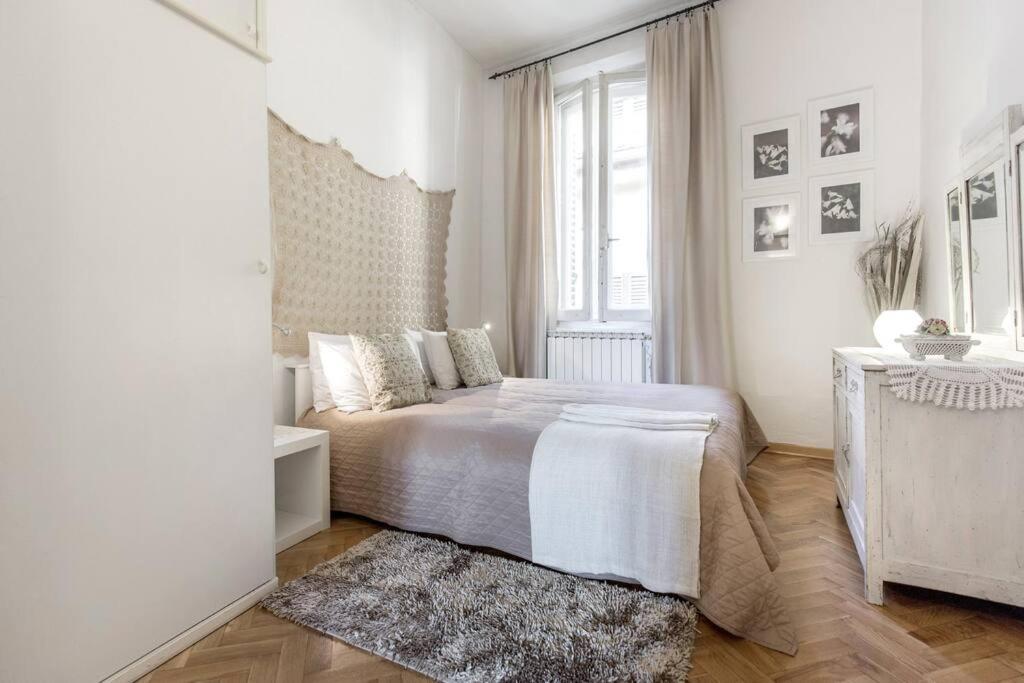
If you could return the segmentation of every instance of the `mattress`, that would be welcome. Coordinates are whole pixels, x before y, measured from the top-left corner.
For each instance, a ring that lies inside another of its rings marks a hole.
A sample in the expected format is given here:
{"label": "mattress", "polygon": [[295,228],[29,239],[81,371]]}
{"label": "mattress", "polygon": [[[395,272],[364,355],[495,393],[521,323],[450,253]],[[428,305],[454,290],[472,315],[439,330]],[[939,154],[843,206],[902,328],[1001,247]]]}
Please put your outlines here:
{"label": "mattress", "polygon": [[502,384],[435,392],[433,402],[382,413],[306,412],[299,425],[330,431],[332,509],[361,515],[404,530],[443,535],[463,544],[496,549],[522,559],[530,560],[529,475],[534,445],[541,431],[556,418],[565,403],[599,403],[660,409],[709,411],[719,415],[720,425],[707,439],[701,477],[700,598],[694,603],[707,618],[727,631],[791,655],[796,651],[796,636],[772,573],[780,559],[765,525],[744,484],[747,464],[766,446],[764,435],[739,395],[719,388],[687,385],[576,385],[549,380],[507,378]]}

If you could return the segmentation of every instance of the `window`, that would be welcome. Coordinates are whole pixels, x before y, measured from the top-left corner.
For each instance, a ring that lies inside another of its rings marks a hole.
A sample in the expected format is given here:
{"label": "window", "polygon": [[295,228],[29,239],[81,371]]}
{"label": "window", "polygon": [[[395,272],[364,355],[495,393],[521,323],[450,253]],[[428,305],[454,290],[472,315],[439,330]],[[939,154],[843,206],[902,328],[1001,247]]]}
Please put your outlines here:
{"label": "window", "polygon": [[649,199],[647,179],[646,108],[646,83],[643,73],[602,74],[560,93],[556,100],[556,197],[559,321],[650,320],[650,276]]}

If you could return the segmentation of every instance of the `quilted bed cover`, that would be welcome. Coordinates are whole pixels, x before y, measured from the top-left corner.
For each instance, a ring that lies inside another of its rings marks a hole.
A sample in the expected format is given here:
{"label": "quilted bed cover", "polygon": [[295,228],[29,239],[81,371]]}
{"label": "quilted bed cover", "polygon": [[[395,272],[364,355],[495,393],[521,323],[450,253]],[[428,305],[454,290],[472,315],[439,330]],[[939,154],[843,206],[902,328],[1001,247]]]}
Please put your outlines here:
{"label": "quilted bed cover", "polygon": [[721,423],[706,443],[700,482],[700,598],[694,603],[709,620],[728,631],[781,652],[795,654],[798,644],[773,573],[780,559],[766,527],[744,484],[747,464],[766,446],[764,435],[738,393],[712,387],[688,385],[575,385],[550,380],[506,378],[503,383],[468,389],[434,390],[434,402],[381,413],[306,412],[299,425],[330,431],[332,509],[361,515],[404,530],[443,535],[462,544],[492,548],[529,561],[531,557],[530,522],[528,502],[530,466],[536,439],[566,403],[591,403],[716,413]]}

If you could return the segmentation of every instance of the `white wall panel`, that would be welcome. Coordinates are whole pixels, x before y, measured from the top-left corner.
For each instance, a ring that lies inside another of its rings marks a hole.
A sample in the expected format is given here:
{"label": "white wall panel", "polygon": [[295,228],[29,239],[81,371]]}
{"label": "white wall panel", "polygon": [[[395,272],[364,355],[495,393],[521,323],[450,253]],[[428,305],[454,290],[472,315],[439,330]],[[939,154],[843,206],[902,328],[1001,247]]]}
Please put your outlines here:
{"label": "white wall panel", "polygon": [[0,111],[0,420],[3,475],[0,479],[0,634],[0,681],[87,681],[107,676],[274,577],[269,278],[257,272],[257,260],[269,260],[264,64],[156,2],[119,0],[14,2],[0,1],[0,87],[5,104]]}

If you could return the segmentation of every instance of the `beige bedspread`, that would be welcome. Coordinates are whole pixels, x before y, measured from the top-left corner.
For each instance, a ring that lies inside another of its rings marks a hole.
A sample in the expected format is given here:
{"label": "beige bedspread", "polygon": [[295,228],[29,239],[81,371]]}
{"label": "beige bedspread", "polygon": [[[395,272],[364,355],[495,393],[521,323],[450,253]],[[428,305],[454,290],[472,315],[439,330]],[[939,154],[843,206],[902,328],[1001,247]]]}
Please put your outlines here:
{"label": "beige bedspread", "polygon": [[554,381],[507,378],[504,383],[476,388],[434,392],[434,402],[383,413],[308,412],[299,424],[331,431],[331,508],[365,516],[402,529],[443,535],[463,544],[488,547],[530,560],[529,475],[534,445],[539,435],[567,403],[600,403],[674,410],[697,410],[717,413],[721,424],[707,440],[701,477],[700,598],[695,604],[707,618],[726,630],[782,652],[795,653],[797,640],[772,572],[780,560],[763,521],[743,483],[747,464],[765,445],[764,435],[737,394],[713,387],[673,385],[574,385]]}

